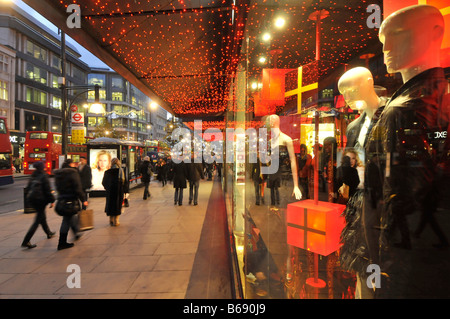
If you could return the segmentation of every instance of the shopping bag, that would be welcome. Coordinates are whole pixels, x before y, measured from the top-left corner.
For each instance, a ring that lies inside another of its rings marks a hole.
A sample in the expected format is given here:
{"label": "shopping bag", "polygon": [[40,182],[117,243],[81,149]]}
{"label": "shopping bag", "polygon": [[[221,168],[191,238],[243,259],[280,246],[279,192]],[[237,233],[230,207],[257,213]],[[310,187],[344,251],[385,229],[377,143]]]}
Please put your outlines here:
{"label": "shopping bag", "polygon": [[79,230],[82,231],[89,230],[94,228],[93,211],[92,209],[88,209],[84,210],[81,210],[78,215],[79,223]]}

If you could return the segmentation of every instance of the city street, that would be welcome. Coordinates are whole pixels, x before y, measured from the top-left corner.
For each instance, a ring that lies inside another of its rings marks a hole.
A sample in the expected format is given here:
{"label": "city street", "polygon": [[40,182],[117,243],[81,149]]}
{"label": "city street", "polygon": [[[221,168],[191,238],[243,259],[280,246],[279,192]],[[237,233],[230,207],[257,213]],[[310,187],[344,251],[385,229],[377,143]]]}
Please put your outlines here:
{"label": "city street", "polygon": [[23,189],[27,184],[30,177],[20,176],[19,178],[15,177],[14,184],[2,186],[0,186],[0,214],[12,212],[19,212],[17,211],[23,212]]}

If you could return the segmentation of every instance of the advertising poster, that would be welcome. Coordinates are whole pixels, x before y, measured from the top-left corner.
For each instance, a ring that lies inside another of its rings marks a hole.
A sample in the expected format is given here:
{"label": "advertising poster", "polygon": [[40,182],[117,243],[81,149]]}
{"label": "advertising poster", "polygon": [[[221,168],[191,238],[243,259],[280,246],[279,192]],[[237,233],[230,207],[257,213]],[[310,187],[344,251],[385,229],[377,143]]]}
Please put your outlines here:
{"label": "advertising poster", "polygon": [[117,157],[117,149],[90,149],[89,156],[89,160],[90,160],[89,164],[91,168],[92,172],[92,182],[93,186],[92,186],[91,190],[98,191],[103,191],[105,190],[102,184],[103,176],[105,171],[111,167],[111,159]]}

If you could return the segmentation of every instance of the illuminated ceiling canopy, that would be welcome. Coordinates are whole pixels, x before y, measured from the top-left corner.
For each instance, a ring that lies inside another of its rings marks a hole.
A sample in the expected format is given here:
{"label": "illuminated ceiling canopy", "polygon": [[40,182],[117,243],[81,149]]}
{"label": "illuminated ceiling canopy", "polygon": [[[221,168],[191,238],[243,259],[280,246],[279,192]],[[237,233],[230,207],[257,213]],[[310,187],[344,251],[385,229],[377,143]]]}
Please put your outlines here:
{"label": "illuminated ceiling canopy", "polygon": [[[366,9],[369,4],[381,5],[382,1],[346,0],[303,0],[258,0],[254,1],[210,0],[185,1],[181,0],[135,0],[131,1],[93,0],[24,0],[35,9],[167,110],[180,118],[222,117],[229,99],[229,88],[239,63],[245,64],[248,37],[248,78],[259,76],[263,67],[274,67],[273,49],[280,50],[276,62],[278,68],[294,68],[315,60],[315,23],[307,18],[314,10],[323,9],[329,10],[329,17],[323,20],[321,30],[321,58],[338,63],[346,63],[361,53],[379,45],[377,30],[368,28],[366,21],[369,14]],[[79,5],[81,10],[81,29],[68,29],[66,22],[68,15],[65,8],[72,3]],[[286,18],[284,28],[276,29],[273,21],[280,13]],[[263,42],[262,37],[264,32],[270,32],[270,42]],[[258,64],[258,57],[266,56],[266,65]]]}

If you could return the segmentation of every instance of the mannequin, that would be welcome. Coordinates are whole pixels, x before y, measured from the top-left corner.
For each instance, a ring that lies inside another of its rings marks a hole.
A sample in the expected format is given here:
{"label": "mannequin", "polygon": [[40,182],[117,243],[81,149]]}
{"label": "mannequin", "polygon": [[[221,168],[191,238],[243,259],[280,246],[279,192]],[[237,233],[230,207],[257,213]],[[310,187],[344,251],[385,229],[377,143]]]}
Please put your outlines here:
{"label": "mannequin", "polygon": [[[280,148],[285,147],[288,152],[294,187],[292,194],[299,201],[302,197],[302,193],[298,185],[298,176],[296,158],[294,150],[293,143],[292,139],[287,135],[280,131],[280,119],[278,115],[270,115],[266,120],[267,125],[270,127],[271,135],[270,144],[272,149],[277,148],[280,157]],[[291,259],[291,249],[288,244],[287,250],[286,263],[286,280],[289,281],[292,279]],[[270,180],[275,175],[280,174],[281,170],[282,161],[280,159],[279,162],[278,172],[274,174],[268,176],[268,188],[276,185],[269,186]],[[271,193],[279,190],[271,188]],[[285,221],[285,227],[287,227],[286,220]]]}
{"label": "mannequin", "polygon": [[[442,171],[438,169],[449,150],[445,140],[434,138],[432,132],[441,132],[448,129],[448,111],[450,107],[444,98],[447,83],[443,70],[439,65],[440,48],[444,32],[444,21],[441,13],[437,8],[427,5],[417,5],[398,10],[385,19],[380,28],[379,37],[382,44],[388,73],[400,72],[404,83],[391,97],[378,121],[372,129],[366,144],[366,166],[364,196],[364,206],[361,217],[369,261],[380,266],[381,273],[388,276],[381,276],[381,289],[375,289],[375,297],[388,298],[431,298],[442,297],[448,293],[447,288],[450,284],[450,276],[442,274],[439,263],[443,258],[432,249],[448,247],[448,242],[437,221],[433,216],[439,202],[445,194],[439,194],[442,187]],[[420,219],[431,226],[432,232],[424,232],[420,237],[413,240],[409,229],[417,226]],[[430,242],[437,237],[440,242],[433,248]],[[358,274],[367,277],[367,273],[362,271]],[[429,270],[431,264],[436,266]]]}
{"label": "mannequin", "polygon": [[[272,148],[279,146],[283,146],[287,148],[289,156],[290,163],[294,187],[292,195],[298,200],[302,199],[302,194],[298,186],[298,178],[296,159],[292,139],[287,135],[280,131],[280,120],[278,115],[273,114],[267,118],[268,124],[270,128],[272,138],[270,141],[270,145],[272,145]],[[282,164],[280,161],[279,163],[280,167]]]}
{"label": "mannequin", "polygon": [[[375,87],[372,73],[367,68],[361,67],[356,67],[349,70],[342,75],[338,82],[338,88],[344,99],[351,109],[362,113],[359,117],[348,125],[346,130],[347,140],[346,148],[343,155],[358,156],[357,154],[364,155],[364,149],[370,132],[373,126],[377,121],[383,109],[386,102],[386,97],[379,97]],[[346,226],[340,235],[343,240],[343,244],[340,255],[341,266],[348,271],[354,271],[356,262],[354,261],[367,256],[355,253],[364,251],[363,246],[361,222],[360,218],[362,209],[364,172],[364,166],[357,166],[358,175],[361,182],[355,195],[349,199],[344,215],[346,222]],[[356,298],[372,298],[372,292],[367,287],[357,272]]]}
{"label": "mannequin", "polygon": [[350,123],[347,128],[347,147],[364,148],[368,134],[374,123],[373,121],[375,113],[378,111],[377,115],[381,114],[382,109],[386,102],[386,99],[378,96],[374,86],[374,82],[372,74],[367,68],[361,67],[356,67],[349,70],[342,75],[338,82],[338,88],[344,99],[352,110],[356,110],[361,113],[360,117]]}

